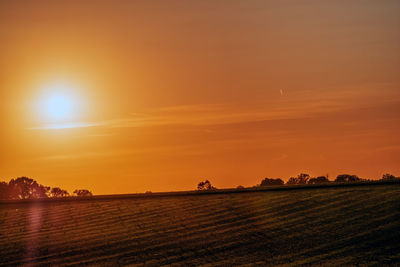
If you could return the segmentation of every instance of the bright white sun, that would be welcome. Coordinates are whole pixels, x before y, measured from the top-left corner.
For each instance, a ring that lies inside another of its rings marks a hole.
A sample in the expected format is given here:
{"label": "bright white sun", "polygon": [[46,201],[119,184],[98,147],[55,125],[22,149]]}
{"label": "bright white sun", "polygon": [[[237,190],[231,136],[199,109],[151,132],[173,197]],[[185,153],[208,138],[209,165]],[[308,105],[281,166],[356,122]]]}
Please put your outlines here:
{"label": "bright white sun", "polygon": [[64,83],[48,84],[42,92],[38,102],[38,108],[41,114],[40,116],[43,120],[51,122],[62,122],[74,120],[79,112],[79,99],[77,96],[77,89],[73,86]]}
{"label": "bright white sun", "polygon": [[53,93],[55,94],[49,96],[45,101],[44,106],[45,104],[44,109],[46,113],[50,118],[58,120],[59,119],[66,119],[72,115],[73,113],[73,102],[71,98],[67,95],[63,93]]}

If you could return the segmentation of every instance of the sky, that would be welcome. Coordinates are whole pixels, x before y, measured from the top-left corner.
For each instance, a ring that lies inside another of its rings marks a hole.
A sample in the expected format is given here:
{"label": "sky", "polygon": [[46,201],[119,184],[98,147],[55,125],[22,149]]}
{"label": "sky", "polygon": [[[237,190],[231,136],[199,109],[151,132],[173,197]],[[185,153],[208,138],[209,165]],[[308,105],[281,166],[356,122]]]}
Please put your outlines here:
{"label": "sky", "polygon": [[400,177],[400,1],[255,1],[171,1],[88,1],[0,0],[0,179],[5,181],[21,176],[28,176],[45,185],[61,187],[71,192],[78,188],[86,188],[97,194],[104,194],[188,190],[195,189],[198,182],[207,179],[218,188],[256,185],[265,177],[287,179],[302,172],[315,176],[328,174],[331,180],[342,173],[356,174],[363,178],[376,179],[388,172]]}

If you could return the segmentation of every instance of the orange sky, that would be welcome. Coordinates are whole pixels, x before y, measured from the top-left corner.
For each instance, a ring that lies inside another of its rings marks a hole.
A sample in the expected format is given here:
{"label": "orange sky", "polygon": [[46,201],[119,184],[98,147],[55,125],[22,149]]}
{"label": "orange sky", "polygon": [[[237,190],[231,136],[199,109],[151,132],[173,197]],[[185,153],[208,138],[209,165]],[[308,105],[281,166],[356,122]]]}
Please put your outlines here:
{"label": "orange sky", "polygon": [[[285,180],[301,172],[317,175],[329,174],[331,179],[341,173],[353,173],[365,178],[380,178],[386,171],[400,176],[400,1],[106,1],[1,1],[0,7],[0,180],[8,180],[20,176],[29,176],[43,184],[67,189],[88,188],[96,194],[194,189],[200,180],[209,178],[216,187],[252,186],[265,177],[280,177]],[[43,89],[47,84],[68,84],[78,104],[74,116],[58,121],[49,119],[40,112],[38,104],[48,92]]]}

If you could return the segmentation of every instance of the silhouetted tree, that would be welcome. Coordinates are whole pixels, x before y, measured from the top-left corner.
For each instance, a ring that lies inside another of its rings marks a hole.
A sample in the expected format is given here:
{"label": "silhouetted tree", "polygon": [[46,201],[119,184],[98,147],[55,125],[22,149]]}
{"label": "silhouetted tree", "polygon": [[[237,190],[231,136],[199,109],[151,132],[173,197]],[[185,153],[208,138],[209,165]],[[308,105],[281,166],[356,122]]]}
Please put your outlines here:
{"label": "silhouetted tree", "polygon": [[0,182],[0,199],[4,199],[4,200],[9,198],[9,188],[8,183],[4,182]]}
{"label": "silhouetted tree", "polygon": [[[42,185],[38,183],[33,179],[26,177],[20,177],[15,179],[11,179],[9,183],[4,182],[0,182],[0,199],[28,199],[45,198],[52,197],[52,198],[69,196],[68,192],[58,187],[52,188]],[[92,196],[92,193],[88,190],[82,189],[80,190],[75,190],[73,195],[80,196]]]}
{"label": "silhouetted tree", "polygon": [[85,197],[92,196],[92,194],[89,190],[83,189],[78,189],[80,190],[76,190],[73,192],[76,196],[81,197]]}
{"label": "silhouetted tree", "polygon": [[275,178],[264,178],[261,182],[260,186],[270,186],[283,185],[284,183],[282,179],[278,178],[274,179]]}
{"label": "silhouetted tree", "polygon": [[244,186],[240,185],[239,185],[235,188],[240,189],[244,189]]}
{"label": "silhouetted tree", "polygon": [[300,184],[307,184],[307,183],[310,178],[311,177],[307,174],[302,173],[297,176],[298,177],[293,177],[289,178],[289,180],[285,183],[289,185]]}
{"label": "silhouetted tree", "polygon": [[321,184],[330,182],[326,176],[317,176],[319,177],[314,177],[309,179],[308,182],[308,184]]}
{"label": "silhouetted tree", "polygon": [[198,185],[197,189],[200,190],[210,190],[217,189],[211,185],[210,181],[206,180],[204,182],[200,182]]}
{"label": "silhouetted tree", "polygon": [[69,193],[65,190],[62,189],[58,187],[54,187],[56,188],[52,188],[50,192],[50,196],[54,198],[59,197],[64,197],[69,196]]}
{"label": "silhouetted tree", "polygon": [[398,179],[400,178],[396,178],[394,175],[387,173],[388,174],[384,174],[381,179],[382,180],[393,180]]}
{"label": "silhouetted tree", "polygon": [[9,193],[9,198],[12,199],[24,199],[43,198],[47,198],[50,187],[46,187],[37,183],[36,181],[30,178],[26,177],[20,177],[16,179],[12,179],[9,183],[8,189]]}
{"label": "silhouetted tree", "polygon": [[335,182],[355,182],[363,180],[356,175],[342,174],[341,174],[336,177]]}

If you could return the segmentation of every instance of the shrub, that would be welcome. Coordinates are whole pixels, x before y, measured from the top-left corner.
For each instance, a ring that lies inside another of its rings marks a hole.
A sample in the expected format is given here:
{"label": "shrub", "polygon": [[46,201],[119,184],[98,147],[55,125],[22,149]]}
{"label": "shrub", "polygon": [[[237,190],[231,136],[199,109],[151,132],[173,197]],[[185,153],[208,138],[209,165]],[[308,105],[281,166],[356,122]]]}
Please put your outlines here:
{"label": "shrub", "polygon": [[307,184],[308,180],[310,179],[310,175],[302,173],[297,176],[298,177],[293,177],[289,178],[289,179],[286,184],[290,185],[301,184]]}
{"label": "shrub", "polygon": [[282,179],[278,178],[274,179],[275,178],[264,178],[261,182],[260,186],[274,186],[283,185],[284,183]]}
{"label": "shrub", "polygon": [[58,187],[54,187],[56,188],[52,188],[50,192],[50,196],[55,198],[58,197],[64,197],[69,196],[69,193],[65,190],[62,189]]}
{"label": "shrub", "polygon": [[308,184],[319,184],[328,183],[330,182],[328,178],[325,176],[317,176],[319,177],[310,178],[308,182]]}
{"label": "shrub", "polygon": [[216,188],[212,186],[209,180],[205,180],[204,182],[200,182],[197,187],[197,189],[202,191],[205,190],[211,190],[216,189]]}
{"label": "shrub", "polygon": [[89,190],[83,189],[78,189],[80,190],[76,190],[73,192],[76,196],[81,197],[85,197],[92,196],[92,194]]}
{"label": "shrub", "polygon": [[387,173],[388,174],[384,174],[381,179],[382,180],[395,180],[400,178],[396,178],[394,175]]}
{"label": "shrub", "polygon": [[344,182],[357,182],[363,180],[356,175],[342,174],[340,176],[339,174],[335,180],[335,182],[343,183]]}

